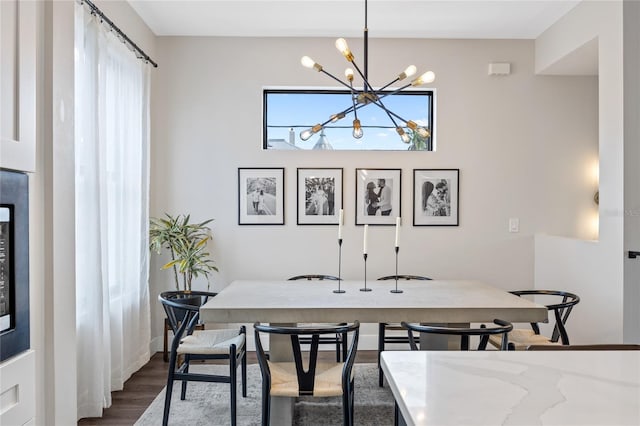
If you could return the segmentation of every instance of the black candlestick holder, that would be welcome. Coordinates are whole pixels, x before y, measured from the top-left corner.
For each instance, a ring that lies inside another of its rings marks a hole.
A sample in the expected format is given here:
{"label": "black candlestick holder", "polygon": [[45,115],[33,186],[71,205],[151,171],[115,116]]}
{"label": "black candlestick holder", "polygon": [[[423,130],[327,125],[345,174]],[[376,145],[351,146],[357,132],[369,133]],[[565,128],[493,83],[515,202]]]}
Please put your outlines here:
{"label": "black candlestick holder", "polygon": [[372,291],[372,289],[367,287],[367,257],[368,257],[367,253],[365,253],[363,254],[364,264],[364,288],[361,288],[360,291],[367,292]]}
{"label": "black candlestick holder", "polygon": [[341,289],[341,249],[343,240],[340,238],[341,239],[338,239],[339,250],[339,254],[338,275],[338,289],[333,290],[334,293],[345,293],[345,290]]}
{"label": "black candlestick holder", "polygon": [[398,289],[398,258],[399,248],[397,245],[395,248],[395,254],[396,258],[395,265],[395,289],[390,290],[391,293],[403,293],[403,290]]}

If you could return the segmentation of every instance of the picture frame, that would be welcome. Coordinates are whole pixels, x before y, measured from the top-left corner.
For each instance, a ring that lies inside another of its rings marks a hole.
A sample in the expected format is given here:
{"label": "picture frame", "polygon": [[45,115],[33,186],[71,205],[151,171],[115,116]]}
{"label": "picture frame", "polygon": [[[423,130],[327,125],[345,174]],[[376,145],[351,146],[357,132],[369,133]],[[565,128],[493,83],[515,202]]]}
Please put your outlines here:
{"label": "picture frame", "polygon": [[391,225],[395,226],[397,217],[401,216],[401,169],[379,169],[357,168],[356,170],[355,225]]}
{"label": "picture frame", "polygon": [[343,168],[297,168],[297,225],[337,225],[339,220],[339,212],[343,207]]}
{"label": "picture frame", "polygon": [[413,226],[459,226],[459,169],[414,169],[413,210]]}
{"label": "picture frame", "polygon": [[284,168],[277,168],[238,168],[238,225],[284,225]]}

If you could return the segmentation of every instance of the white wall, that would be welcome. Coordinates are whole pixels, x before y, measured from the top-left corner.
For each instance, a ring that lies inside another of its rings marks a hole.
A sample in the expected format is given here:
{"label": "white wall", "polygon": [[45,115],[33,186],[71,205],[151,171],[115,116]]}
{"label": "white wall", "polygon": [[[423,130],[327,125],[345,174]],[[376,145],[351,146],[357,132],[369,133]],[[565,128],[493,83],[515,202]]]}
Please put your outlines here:
{"label": "white wall", "polygon": [[572,312],[568,328],[573,343],[589,343],[600,342],[619,343],[623,341],[623,252],[624,152],[622,14],[622,2],[583,2],[550,28],[536,40],[536,69],[542,72],[554,68],[554,64],[573,51],[593,39],[598,41],[599,84],[598,89],[599,190],[600,194],[599,217],[599,241],[592,244],[573,239],[552,237],[541,235],[536,238],[536,288],[563,288],[574,291],[581,296],[581,302]]}
{"label": "white wall", "polygon": [[[362,278],[362,228],[354,225],[355,167],[402,168],[402,248],[400,254],[400,272],[422,274],[437,278],[477,278],[506,289],[531,288],[534,284],[534,235],[540,233],[590,239],[595,235],[590,223],[596,210],[592,199],[595,188],[589,174],[597,156],[597,80],[593,77],[538,76],[534,72],[534,43],[530,41],[460,40],[370,40],[370,75],[376,86],[385,83],[412,62],[420,69],[432,69],[438,75],[432,86],[437,90],[437,152],[301,152],[261,150],[261,91],[263,86],[331,86],[331,79],[301,67],[298,58],[308,53],[329,71],[339,75],[347,64],[335,50],[332,39],[185,38],[159,37],[158,46],[160,66],[153,104],[152,173],[152,215],[191,213],[196,220],[214,217],[214,255],[221,272],[214,279],[214,288],[222,288],[234,279],[269,278],[278,279],[301,273],[337,273],[336,227],[296,225],[296,167],[343,167],[346,223],[343,250],[343,277],[354,279]],[[285,167],[285,226],[237,226],[237,167]],[[412,227],[412,170],[416,168],[460,168],[460,227]],[[393,273],[393,227],[370,228],[369,278]],[[155,258],[151,267],[152,293],[171,288],[170,274],[159,270],[160,260]],[[512,75],[504,77],[489,77],[486,70],[489,62],[511,62]],[[153,335],[161,336],[162,310],[156,305]],[[511,234],[506,231],[509,217],[520,218],[520,233]],[[375,330],[369,329],[360,348],[375,347]],[[357,60],[361,55],[361,40],[349,41]]]}

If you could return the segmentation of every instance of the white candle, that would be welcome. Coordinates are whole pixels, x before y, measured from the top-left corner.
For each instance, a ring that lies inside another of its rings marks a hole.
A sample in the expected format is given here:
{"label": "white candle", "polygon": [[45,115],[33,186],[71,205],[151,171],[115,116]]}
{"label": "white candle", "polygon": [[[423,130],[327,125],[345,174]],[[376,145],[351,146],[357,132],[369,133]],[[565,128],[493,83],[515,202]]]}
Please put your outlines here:
{"label": "white candle", "polygon": [[363,249],[363,253],[366,254],[367,254],[368,236],[368,224],[365,224],[364,227]]}
{"label": "white candle", "polygon": [[395,243],[395,247],[399,247],[399,231],[400,227],[401,219],[402,218],[398,217],[396,219],[396,226]]}
{"label": "white candle", "polygon": [[339,212],[339,222],[338,235],[338,239],[341,240],[342,238],[343,217],[344,216],[343,209],[340,209]]}

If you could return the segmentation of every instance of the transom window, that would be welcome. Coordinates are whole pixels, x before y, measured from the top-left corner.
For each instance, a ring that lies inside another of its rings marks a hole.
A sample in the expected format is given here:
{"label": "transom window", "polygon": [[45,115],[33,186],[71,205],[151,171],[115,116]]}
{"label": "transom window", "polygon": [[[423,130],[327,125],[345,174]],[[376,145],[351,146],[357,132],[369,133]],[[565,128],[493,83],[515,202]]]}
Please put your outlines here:
{"label": "transom window", "polygon": [[[384,106],[404,120],[410,120],[429,129],[431,133],[430,137],[424,139],[407,127],[404,121],[396,117],[394,119],[410,137],[409,143],[403,142],[397,132],[396,127],[384,110],[373,104],[362,105],[356,111],[363,130],[363,138],[357,139],[352,136],[354,115],[352,111],[340,120],[326,124],[322,129],[305,141],[300,136],[301,132],[327,120],[333,115],[345,110],[353,104],[349,90],[316,90],[264,89],[263,94],[263,149],[310,150],[330,149],[337,150],[391,150],[404,151],[411,150],[430,151],[434,150],[434,92],[430,90],[406,90],[383,98]],[[391,89],[382,93],[390,93]]]}

